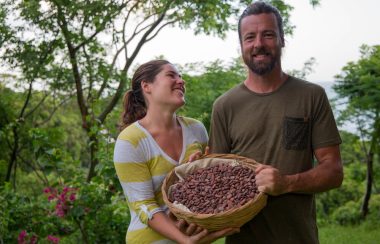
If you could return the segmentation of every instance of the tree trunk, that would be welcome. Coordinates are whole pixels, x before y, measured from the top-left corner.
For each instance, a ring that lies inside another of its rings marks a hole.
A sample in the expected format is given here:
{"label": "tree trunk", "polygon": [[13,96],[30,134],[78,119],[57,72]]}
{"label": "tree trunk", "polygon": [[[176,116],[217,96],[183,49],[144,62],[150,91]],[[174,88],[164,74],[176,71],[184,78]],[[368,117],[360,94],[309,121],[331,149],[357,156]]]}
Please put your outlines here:
{"label": "tree trunk", "polygon": [[11,177],[12,169],[14,166],[17,158],[18,144],[18,135],[17,128],[13,128],[14,140],[14,145],[11,152],[10,159],[9,163],[8,164],[7,174],[6,175],[5,182],[10,182]]}
{"label": "tree trunk", "polygon": [[98,149],[99,141],[97,135],[98,134],[94,134],[89,136],[90,140],[90,165],[87,177],[87,182],[90,182],[93,176],[94,177],[95,175],[95,168],[99,161],[97,153],[98,153]]}
{"label": "tree trunk", "polygon": [[366,190],[361,208],[361,214],[362,218],[366,218],[367,215],[369,211],[369,202],[371,195],[372,190],[373,174],[373,162],[374,154],[371,148],[367,158],[367,164],[366,183]]}

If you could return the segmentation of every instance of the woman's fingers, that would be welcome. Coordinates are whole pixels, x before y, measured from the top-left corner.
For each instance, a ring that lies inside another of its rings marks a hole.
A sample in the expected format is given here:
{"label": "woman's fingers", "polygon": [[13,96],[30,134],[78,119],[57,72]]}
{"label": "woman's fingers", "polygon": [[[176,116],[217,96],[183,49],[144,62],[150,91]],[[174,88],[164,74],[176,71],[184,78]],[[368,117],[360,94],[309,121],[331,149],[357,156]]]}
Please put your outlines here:
{"label": "woman's fingers", "polygon": [[181,219],[175,224],[177,224],[177,228],[183,233],[186,233],[186,230],[187,222]]}
{"label": "woman's fingers", "polygon": [[[189,156],[189,158],[188,162],[192,162],[198,159],[202,156],[202,152],[200,151],[198,151],[194,153]],[[206,146],[205,149],[204,155],[208,155],[209,153],[209,146]]]}
{"label": "woman's fingers", "polygon": [[214,241],[222,237],[237,233],[241,230],[238,228],[227,228],[221,230],[209,233],[206,229],[197,234],[192,236],[191,239],[192,239],[197,243],[209,243]]}
{"label": "woman's fingers", "polygon": [[202,152],[200,151],[198,151],[194,153],[189,156],[189,158],[188,162],[192,162],[198,159],[199,159],[202,154]]}
{"label": "woman's fingers", "polygon": [[205,151],[205,153],[203,154],[208,155],[209,154],[209,150],[210,150],[209,146],[206,146]]}
{"label": "woman's fingers", "polygon": [[197,225],[196,225],[192,223],[191,225],[190,223],[186,229],[186,232],[185,233],[190,236],[196,233],[197,227]]}

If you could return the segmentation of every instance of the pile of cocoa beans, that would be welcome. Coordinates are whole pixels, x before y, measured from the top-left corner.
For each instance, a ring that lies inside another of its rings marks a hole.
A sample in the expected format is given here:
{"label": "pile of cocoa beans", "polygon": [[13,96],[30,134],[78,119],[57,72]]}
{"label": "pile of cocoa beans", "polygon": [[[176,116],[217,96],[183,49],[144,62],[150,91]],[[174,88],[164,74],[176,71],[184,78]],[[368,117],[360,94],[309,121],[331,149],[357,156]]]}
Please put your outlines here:
{"label": "pile of cocoa beans", "polygon": [[198,169],[187,175],[185,179],[177,183],[173,188],[169,197],[169,201],[180,203],[184,205],[190,210],[195,213],[208,214],[212,214],[224,212],[230,209],[240,207],[255,197],[258,192],[255,177],[255,173],[253,169],[240,165],[232,166],[229,164],[221,163],[214,166]]}

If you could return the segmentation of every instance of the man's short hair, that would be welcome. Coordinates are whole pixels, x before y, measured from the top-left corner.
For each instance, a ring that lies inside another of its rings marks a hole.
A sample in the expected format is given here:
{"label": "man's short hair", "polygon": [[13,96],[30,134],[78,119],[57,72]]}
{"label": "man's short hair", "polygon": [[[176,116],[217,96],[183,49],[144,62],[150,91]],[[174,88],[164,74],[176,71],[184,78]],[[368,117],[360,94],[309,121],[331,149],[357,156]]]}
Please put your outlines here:
{"label": "man's short hair", "polygon": [[248,16],[253,15],[257,15],[265,13],[267,14],[272,13],[274,14],[276,18],[282,44],[284,44],[284,38],[283,21],[281,16],[280,13],[277,8],[268,3],[260,1],[253,3],[246,8],[243,12],[239,19],[238,26],[238,32],[239,36],[240,44],[242,44],[241,29],[241,23],[242,19]]}

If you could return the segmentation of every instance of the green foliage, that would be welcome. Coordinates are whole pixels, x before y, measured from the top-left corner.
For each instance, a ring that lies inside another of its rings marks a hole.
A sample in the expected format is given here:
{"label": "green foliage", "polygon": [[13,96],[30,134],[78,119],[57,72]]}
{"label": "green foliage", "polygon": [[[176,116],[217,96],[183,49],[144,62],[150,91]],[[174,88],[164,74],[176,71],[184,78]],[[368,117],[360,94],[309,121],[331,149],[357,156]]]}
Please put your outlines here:
{"label": "green foliage", "polygon": [[364,144],[366,143],[361,141],[359,136],[345,131],[340,131],[340,134],[343,142],[340,147],[341,151],[342,158],[344,159],[344,164],[346,165],[354,163],[360,163],[364,164],[366,159],[365,157],[366,157],[365,153],[363,150],[363,142]]}
{"label": "green foliage", "polygon": [[380,220],[379,222],[380,214],[380,193],[378,192],[371,196],[370,203],[370,211],[369,215],[366,220],[365,224],[368,229],[372,228],[376,228],[376,227],[380,228]]}
{"label": "green foliage", "polygon": [[23,194],[13,192],[9,184],[8,184],[0,188],[2,207],[2,214],[5,218],[2,218],[1,227],[3,235],[2,236],[4,243],[14,243],[22,229],[23,230],[27,230],[27,232],[36,234],[40,236],[46,236],[57,228],[62,227],[60,223],[52,220],[54,219],[46,213],[45,209],[49,206],[45,198],[41,195],[37,197],[30,197]]}
{"label": "green foliage", "polygon": [[288,73],[288,74],[301,79],[306,79],[307,75],[311,74],[313,71],[313,64],[314,66],[316,61],[314,57],[313,57],[311,58],[305,62],[303,68],[300,70],[292,70],[285,72]]}
{"label": "green foliage", "polygon": [[[361,146],[361,142],[357,136],[348,132],[341,132],[343,143],[341,146],[341,154],[344,166],[344,180],[340,188],[317,194],[316,196],[317,214],[318,222],[320,226],[327,226],[331,224],[348,225],[356,225],[363,222],[361,211],[362,199],[365,192],[366,182],[366,172],[367,168],[365,162],[365,153]],[[379,192],[373,192],[370,203],[370,213],[365,223],[370,223],[372,218],[377,219],[373,223],[380,224],[378,220],[379,213],[377,205],[378,199],[380,195]],[[376,182],[380,179],[379,174],[374,174],[374,181]],[[374,172],[378,171],[380,167],[377,163],[374,167]]]}
{"label": "green foliage", "polygon": [[[198,119],[203,122],[206,128],[209,129],[212,106],[215,99],[234,86],[240,83],[244,80],[246,74],[245,69],[240,59],[235,59],[231,64],[227,65],[218,60],[207,65],[200,63],[189,64],[188,66],[183,68],[185,70],[183,76],[186,83],[187,90],[186,95],[186,106],[181,112],[181,114]],[[189,72],[196,70],[198,74],[192,75]]]}
{"label": "green foliage", "polygon": [[368,198],[372,195],[373,182],[376,182],[376,175],[374,178],[374,168],[379,167],[380,149],[380,89],[380,45],[372,46],[362,45],[361,50],[361,58],[356,62],[350,62],[345,66],[340,74],[336,76],[337,80],[333,88],[339,96],[347,101],[347,105],[338,118],[343,121],[349,121],[355,125],[362,143],[361,148],[364,153],[367,166],[367,173],[366,182],[368,186],[365,193],[367,197],[363,198],[362,215],[366,216],[369,203]]}
{"label": "green foliage", "polygon": [[[349,202],[355,202],[359,206],[354,210],[360,213],[360,202],[364,192],[365,166],[363,165],[357,165],[352,164],[344,166],[344,173],[345,177],[342,185],[340,188],[317,194],[316,199],[318,223],[323,225],[331,222],[338,221],[335,219],[334,212],[342,206]],[[344,224],[344,223],[338,222]]]}
{"label": "green foliage", "polygon": [[340,120],[349,121],[356,124],[361,137],[370,142],[370,152],[376,154],[380,153],[379,143],[380,141],[380,60],[380,45],[371,46],[363,45],[360,50],[361,52],[361,58],[356,62],[350,62],[343,68],[342,73],[336,76],[336,84],[332,87],[337,93],[339,97],[347,100],[348,104],[346,109],[340,114]]}
{"label": "green foliage", "polygon": [[[108,186],[102,184],[92,183],[84,183],[77,182],[74,190],[65,193],[65,187],[48,188],[55,190],[55,197],[51,197],[51,201],[48,200],[48,194],[42,194],[42,190],[38,196],[32,196],[23,193],[13,192],[9,184],[1,188],[0,187],[1,211],[0,229],[2,234],[1,238],[5,243],[13,243],[17,238],[23,229],[31,235],[35,235],[40,240],[45,240],[50,235],[61,238],[62,243],[122,243],[125,239],[125,232],[130,220],[128,208],[124,200],[119,196],[108,190]],[[67,200],[62,202],[62,198]]]}
{"label": "green foliage", "polygon": [[357,62],[349,62],[343,69],[341,74],[336,76],[337,80],[334,89],[341,97],[348,97],[350,103],[354,106],[364,110],[376,109],[380,107],[380,83],[378,82],[380,78],[380,46],[377,45],[373,46],[362,45],[360,50],[361,54],[361,59]]}
{"label": "green foliage", "polygon": [[340,225],[357,224],[360,222],[361,218],[360,207],[360,203],[352,201],[348,201],[350,202],[346,202],[343,206],[341,206],[335,210],[332,216],[332,217],[336,223]]}

